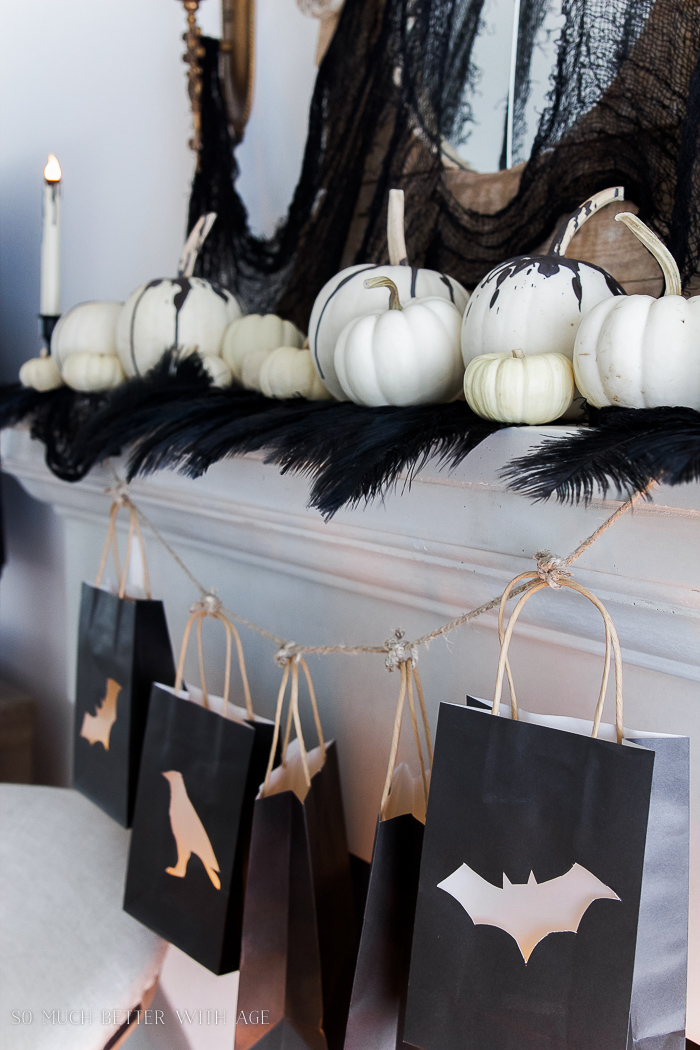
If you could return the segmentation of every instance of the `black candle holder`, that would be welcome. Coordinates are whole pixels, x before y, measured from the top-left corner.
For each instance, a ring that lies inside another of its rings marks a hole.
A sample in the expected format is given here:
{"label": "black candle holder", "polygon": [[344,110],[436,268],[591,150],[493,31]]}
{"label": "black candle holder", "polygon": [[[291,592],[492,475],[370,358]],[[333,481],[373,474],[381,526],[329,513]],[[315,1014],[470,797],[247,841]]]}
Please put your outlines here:
{"label": "black candle holder", "polygon": [[50,349],[51,337],[54,329],[61,315],[46,315],[40,314],[39,317],[41,324],[41,332],[42,338],[47,349]]}

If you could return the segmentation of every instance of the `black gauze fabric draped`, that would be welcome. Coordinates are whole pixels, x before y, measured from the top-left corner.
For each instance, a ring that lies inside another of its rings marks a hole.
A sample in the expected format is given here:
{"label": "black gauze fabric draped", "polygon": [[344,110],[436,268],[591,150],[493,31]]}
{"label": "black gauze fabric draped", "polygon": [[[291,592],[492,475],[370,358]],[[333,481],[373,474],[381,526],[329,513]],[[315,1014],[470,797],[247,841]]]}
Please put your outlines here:
{"label": "black gauze fabric draped", "polygon": [[[622,184],[642,216],[670,246],[687,286],[700,261],[700,178],[698,174],[698,118],[700,114],[700,6],[677,0],[561,0],[562,23],[550,93],[516,197],[493,215],[464,208],[451,192],[441,156],[441,143],[465,137],[471,117],[469,99],[479,75],[472,62],[474,43],[481,28],[484,0],[346,0],[334,38],[320,68],[310,109],[308,136],[301,175],[287,217],[270,240],[255,237],[249,230],[245,207],[234,187],[237,169],[218,82],[216,41],[205,40],[201,165],[193,184],[189,215],[190,226],[207,210],[220,215],[199,259],[197,272],[233,290],[252,311],[275,310],[305,329],[315,296],[326,281],[346,264],[387,260],[386,211],[389,188],[402,187],[406,192],[407,246],[412,264],[441,270],[472,288],[496,263],[540,245],[551,232],[559,217],[604,186]],[[514,114],[514,142],[521,142],[533,47],[549,5],[543,0],[522,0]]]}

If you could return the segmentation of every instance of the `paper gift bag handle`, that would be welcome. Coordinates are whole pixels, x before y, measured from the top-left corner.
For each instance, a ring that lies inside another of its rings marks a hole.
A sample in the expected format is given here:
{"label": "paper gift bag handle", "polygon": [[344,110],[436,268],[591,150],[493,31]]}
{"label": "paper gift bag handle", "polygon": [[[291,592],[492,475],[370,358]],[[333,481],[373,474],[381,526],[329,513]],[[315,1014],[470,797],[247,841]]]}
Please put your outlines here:
{"label": "paper gift bag handle", "polygon": [[[116,571],[116,577],[119,582],[119,598],[125,598],[127,580],[133,542],[135,536],[139,544],[144,570],[146,597],[151,600],[151,590],[146,558],[145,547],[138,517],[134,507],[128,500],[122,499],[113,501],[110,511],[109,524],[95,583],[96,588],[100,586],[111,546],[113,553]],[[125,560],[123,570],[120,570],[118,545],[116,531],[116,520],[120,506],[125,506],[129,512],[129,527]]]}
{"label": "paper gift bag handle", "polygon": [[[422,784],[426,806],[428,799],[428,774],[432,766],[433,756],[432,744],[422,686],[417,669],[410,660],[404,660],[399,665],[401,676],[400,689],[393,730],[389,761],[380,807],[380,817],[383,817],[389,797],[397,756],[403,717],[404,703],[407,695],[412,727],[419,763]],[[424,732],[428,762],[428,771],[424,759],[415,707],[413,688],[414,681],[418,696]]]}
{"label": "paper gift bag handle", "polygon": [[[502,646],[504,639],[504,624],[505,606],[513,590],[522,579],[531,579],[531,583],[527,585],[528,591],[540,590],[543,579],[538,572],[529,571],[521,574],[512,580],[507,586],[500,600],[498,616],[498,626],[499,640]],[[611,635],[604,615],[605,631],[605,648],[604,667],[599,697],[600,713],[598,723],[594,722],[594,736],[598,734],[598,726],[607,689],[609,679],[611,656]],[[511,703],[511,714],[513,719],[517,721],[518,715],[517,701],[514,683],[509,662],[506,655],[505,669],[509,684]],[[561,577],[556,586],[561,586]]]}
{"label": "paper gift bag handle", "polygon": [[267,793],[277,751],[281,729],[281,723],[287,684],[291,677],[290,699],[285,733],[282,750],[282,766],[284,764],[293,720],[299,746],[300,756],[306,785],[310,788],[311,782],[307,752],[303,736],[299,712],[299,665],[303,670],[307,683],[313,716],[321,753],[325,762],[326,749],[316,696],[308,665],[299,654],[286,660],[277,700],[273,737],[265,778],[261,794],[265,797]]}
{"label": "paper gift bag handle", "polygon": [[197,640],[200,681],[204,707],[210,709],[205,677],[202,641],[202,622],[207,617],[221,621],[224,626],[226,634],[226,656],[222,715],[226,716],[229,701],[232,654],[232,639],[235,641],[245,700],[246,713],[249,720],[254,721],[254,713],[241,640],[236,628],[233,624],[220,610],[210,611],[204,608],[195,608],[186,624],[181,645],[176,674],[175,690],[179,691],[182,686],[185,658],[192,626],[197,621]]}
{"label": "paper gift bag handle", "polygon": [[[611,647],[614,658],[615,678],[615,718],[617,742],[622,744],[623,736],[622,660],[618,636],[613,622],[606,608],[592,592],[573,581],[561,579],[558,585],[575,591],[583,595],[600,611],[604,621],[606,634],[606,651],[604,672],[593,722],[592,738],[598,737],[609,676]],[[507,656],[513,630],[524,605],[532,595],[549,585],[535,573],[525,573],[515,578],[504,591],[499,612],[499,628],[502,624],[502,611],[513,587],[523,578],[529,578],[534,581],[521,596],[512,613],[502,638],[492,712],[495,716],[499,713],[504,679],[508,665]],[[511,701],[512,717],[517,720],[517,703],[512,685],[512,680],[509,672],[509,680],[511,684]]]}

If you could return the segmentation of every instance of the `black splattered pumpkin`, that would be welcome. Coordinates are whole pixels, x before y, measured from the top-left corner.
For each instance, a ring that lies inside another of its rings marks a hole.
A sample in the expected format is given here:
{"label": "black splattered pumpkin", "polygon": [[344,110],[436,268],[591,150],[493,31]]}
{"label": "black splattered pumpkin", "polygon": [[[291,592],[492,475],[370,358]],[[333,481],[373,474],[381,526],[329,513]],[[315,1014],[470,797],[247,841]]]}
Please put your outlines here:
{"label": "black splattered pumpkin", "polygon": [[224,330],[229,323],[241,316],[241,308],[232,294],[203,279],[186,276],[153,280],[135,290],[126,301],[117,319],[117,350],[127,375],[145,374],[167,350],[176,347],[184,353],[218,354]]}
{"label": "black splattered pumpkin", "polygon": [[563,225],[547,254],[518,256],[507,260],[490,271],[473,292],[464,315],[461,340],[463,358],[466,366],[474,357],[488,353],[508,353],[518,349],[525,354],[560,353],[571,359],[577,331],[583,317],[600,302],[612,296],[625,295],[624,289],[611,275],[598,266],[566,257],[565,253],[574,234],[593,213],[612,201],[625,199],[623,187],[614,187],[602,191],[583,203]]}

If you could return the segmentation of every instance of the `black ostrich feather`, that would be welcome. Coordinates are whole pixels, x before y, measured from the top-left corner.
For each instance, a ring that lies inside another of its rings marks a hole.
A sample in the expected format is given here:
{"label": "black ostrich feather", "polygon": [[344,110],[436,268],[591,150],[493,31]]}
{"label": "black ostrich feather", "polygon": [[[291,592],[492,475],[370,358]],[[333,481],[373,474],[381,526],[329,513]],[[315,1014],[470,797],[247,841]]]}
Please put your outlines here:
{"label": "black ostrich feather", "polygon": [[604,496],[613,489],[628,493],[642,490],[653,480],[673,485],[700,479],[700,413],[688,408],[663,407],[648,409],[631,409],[611,407],[598,410],[589,408],[587,412],[588,425],[559,437],[546,440],[543,444],[509,463],[501,474],[509,483],[509,488],[520,491],[537,500],[547,499],[554,495],[561,502],[588,502],[599,488]]}
{"label": "black ostrich feather", "polygon": [[325,431],[314,440],[313,432],[287,433],[281,443],[275,446],[268,459],[286,470],[299,471],[311,476],[312,484],[309,504],[329,519],[343,506],[355,506],[383,496],[397,485],[404,475],[404,486],[410,486],[414,477],[432,455],[443,464],[452,468],[501,425],[486,422],[475,415],[463,401],[450,404],[373,409],[349,404],[342,405],[343,411],[326,420],[316,419],[313,424]]}
{"label": "black ostrich feather", "polygon": [[105,395],[78,393],[64,386],[43,393],[17,384],[0,386],[0,429],[14,425],[25,420],[29,423],[31,435],[44,443],[46,450],[45,457],[47,465],[61,480],[74,481],[85,475],[76,452],[77,437],[86,421],[104,403]]}
{"label": "black ostrich feather", "polygon": [[280,466],[283,472],[300,472],[312,480],[310,503],[329,519],[342,505],[354,505],[386,493],[407,470],[409,481],[433,453],[452,466],[499,426],[477,418],[464,403],[404,408],[368,408],[349,403],[309,402],[300,398],[283,402],[254,397],[234,399],[223,391],[219,396],[188,405],[178,419],[161,424],[138,443],[129,460],[129,478],[169,466],[195,478],[203,473],[215,462],[231,455],[267,449],[266,461]]}
{"label": "black ostrich feather", "polygon": [[0,429],[14,425],[22,420],[48,399],[53,401],[59,392],[55,390],[42,393],[30,388],[26,388],[18,383],[0,385]]}
{"label": "black ostrich feather", "polygon": [[97,413],[86,422],[77,439],[78,453],[87,471],[93,464],[111,456],[119,455],[126,447],[141,439],[156,427],[179,418],[185,408],[197,399],[217,392],[211,385],[210,377],[197,354],[180,357],[176,351],[168,351],[147,374],[131,378],[109,393]]}

